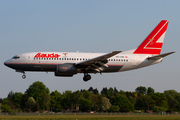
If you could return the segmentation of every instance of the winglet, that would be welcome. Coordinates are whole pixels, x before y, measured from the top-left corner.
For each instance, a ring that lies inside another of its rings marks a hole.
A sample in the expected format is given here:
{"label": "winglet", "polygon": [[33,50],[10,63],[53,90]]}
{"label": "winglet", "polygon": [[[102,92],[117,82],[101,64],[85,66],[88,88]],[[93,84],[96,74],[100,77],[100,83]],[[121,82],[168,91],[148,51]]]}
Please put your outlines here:
{"label": "winglet", "polygon": [[158,55],[160,54],[164,39],[167,28],[169,21],[167,20],[162,20],[154,29],[146,38],[134,52],[133,54],[149,54]]}

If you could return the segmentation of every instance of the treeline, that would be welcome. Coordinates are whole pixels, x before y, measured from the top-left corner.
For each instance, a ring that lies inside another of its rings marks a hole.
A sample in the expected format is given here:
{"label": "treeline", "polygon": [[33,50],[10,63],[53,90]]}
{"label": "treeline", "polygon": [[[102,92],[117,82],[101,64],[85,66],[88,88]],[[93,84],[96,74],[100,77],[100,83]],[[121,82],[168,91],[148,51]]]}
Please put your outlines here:
{"label": "treeline", "polygon": [[139,111],[143,112],[147,111],[160,112],[166,111],[167,112],[176,112],[180,111],[180,94],[174,90],[168,90],[163,93],[155,92],[153,88],[149,87],[148,88],[141,86],[136,88],[134,92],[130,92],[121,90],[119,91],[115,88],[103,88],[100,92],[92,87],[87,90],[79,90],[74,92],[70,91],[66,91],[61,94],[57,90],[50,93],[50,90],[41,82],[37,81],[30,85],[28,89],[26,90],[24,94],[19,92],[15,92],[11,91],[6,98],[0,100],[1,112],[29,112],[42,111],[46,110],[55,112],[68,111],[66,110],[73,111],[78,111],[83,112],[92,111],[103,112],[101,111],[112,112],[132,112]]}

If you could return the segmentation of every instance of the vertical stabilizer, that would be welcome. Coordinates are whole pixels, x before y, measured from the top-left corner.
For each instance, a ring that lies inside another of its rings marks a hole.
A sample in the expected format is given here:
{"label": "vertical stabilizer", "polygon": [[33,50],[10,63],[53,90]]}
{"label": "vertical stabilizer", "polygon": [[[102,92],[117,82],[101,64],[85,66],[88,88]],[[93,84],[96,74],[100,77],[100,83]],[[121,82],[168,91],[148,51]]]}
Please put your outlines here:
{"label": "vertical stabilizer", "polygon": [[134,54],[149,54],[158,55],[160,54],[164,39],[168,24],[169,21],[167,20],[162,20],[154,29],[146,38],[140,45],[133,53]]}

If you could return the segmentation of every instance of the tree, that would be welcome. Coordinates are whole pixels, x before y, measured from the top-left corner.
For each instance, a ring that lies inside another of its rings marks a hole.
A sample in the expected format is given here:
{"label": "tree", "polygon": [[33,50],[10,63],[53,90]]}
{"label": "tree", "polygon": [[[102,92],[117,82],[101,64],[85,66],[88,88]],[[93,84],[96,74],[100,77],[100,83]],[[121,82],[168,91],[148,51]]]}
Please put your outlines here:
{"label": "tree", "polygon": [[14,92],[12,91],[10,92],[9,93],[7,99],[8,97],[8,103],[7,104],[12,108],[10,109],[15,109],[14,103],[12,97],[13,99]]}
{"label": "tree", "polygon": [[148,87],[147,92],[147,94],[154,94],[154,89],[150,87]]}
{"label": "tree", "polygon": [[119,112],[119,108],[120,110],[119,106],[112,105],[109,110],[111,112]]}
{"label": "tree", "polygon": [[50,104],[51,96],[46,93],[44,93],[41,100],[43,101],[40,101],[41,105],[40,103],[40,108],[42,108],[44,110],[49,110],[50,106]]}
{"label": "tree", "polygon": [[33,97],[29,97],[27,102],[26,103],[26,107],[30,109],[32,112],[34,109],[34,107],[36,103]]}
{"label": "tree", "polygon": [[93,106],[92,110],[98,111],[100,108],[102,104],[102,97],[99,95],[91,94],[91,102],[92,102],[94,106]]}
{"label": "tree", "polygon": [[117,94],[118,94],[118,89],[117,91],[116,87],[114,87],[114,93]]}
{"label": "tree", "polygon": [[0,103],[3,103],[3,99],[1,97],[0,99]]}
{"label": "tree", "polygon": [[125,93],[125,91],[121,90],[120,89],[119,94],[124,95]]}
{"label": "tree", "polygon": [[93,108],[93,104],[90,100],[83,98],[82,97],[79,101],[80,105],[80,110],[84,112],[88,110],[91,110],[92,106]]}
{"label": "tree", "polygon": [[81,90],[81,92],[84,98],[90,100],[91,98],[91,93],[89,91],[85,90]]}
{"label": "tree", "polygon": [[17,110],[21,111],[21,104],[23,103],[21,103],[23,96],[24,95],[20,92],[15,92],[12,96],[12,100],[14,104],[15,109],[19,109]]}
{"label": "tree", "polygon": [[102,110],[104,111],[108,110],[111,106],[111,104],[108,98],[104,97],[102,97]]}
{"label": "tree", "polygon": [[72,102],[73,104],[72,97],[72,91],[65,91],[62,95],[63,100],[62,101],[62,105],[64,109],[70,109],[68,108],[72,109],[73,105]]}
{"label": "tree", "polygon": [[50,100],[51,104],[51,110],[55,112],[60,112],[62,109],[62,104],[61,106],[62,99],[61,92],[60,94],[57,90],[53,92],[52,91],[50,95],[51,97],[51,102]]}
{"label": "tree", "polygon": [[108,90],[107,98],[109,99],[114,96],[115,92],[113,88],[111,86]]}
{"label": "tree", "polygon": [[111,104],[119,107],[121,112],[134,111],[134,109],[133,105],[128,99],[125,95],[119,95],[121,94],[114,96],[110,99]]}
{"label": "tree", "polygon": [[96,95],[100,94],[98,93],[100,92],[96,89],[98,88],[94,89],[92,88],[94,87],[91,87],[87,90],[90,92]]}
{"label": "tree", "polygon": [[147,95],[142,95],[141,97],[137,99],[135,106],[135,109],[139,110],[137,109],[142,110],[152,110],[156,104],[154,103],[156,103],[152,98],[151,96]]}
{"label": "tree", "polygon": [[140,93],[144,95],[144,93],[145,95],[147,90],[146,87],[140,86],[138,87],[134,90],[138,93]]}
{"label": "tree", "polygon": [[169,108],[168,112],[170,112],[179,111],[180,109],[180,101],[179,103],[180,99],[180,93],[179,93],[174,90],[167,90],[163,92],[166,94],[168,101]]}
{"label": "tree", "polygon": [[30,97],[32,97],[36,100],[35,101],[39,103],[40,107],[40,109],[44,109],[44,106],[41,104],[46,101],[43,100],[47,100],[43,98],[46,97],[48,94],[49,96],[50,91],[49,93],[49,88],[47,88],[42,82],[36,81],[38,82],[35,82],[31,85],[29,87],[26,91],[25,93]]}
{"label": "tree", "polygon": [[160,107],[164,107],[162,108],[167,110],[164,111],[167,111],[169,107],[168,104],[168,100],[165,93],[157,93],[159,92],[155,93],[152,95],[152,99],[155,100],[156,106]]}
{"label": "tree", "polygon": [[26,108],[26,103],[28,100],[29,96],[27,94],[23,94],[21,101],[21,108],[24,112]]}
{"label": "tree", "polygon": [[93,87],[92,86],[87,90],[90,92],[94,91],[93,90]]}
{"label": "tree", "polygon": [[101,94],[102,96],[106,97],[108,93],[108,91],[107,87],[106,87],[102,89]]}
{"label": "tree", "polygon": [[9,98],[5,98],[4,97],[3,102],[1,106],[2,113],[3,112],[12,112],[13,111],[10,106],[9,103]]}
{"label": "tree", "polygon": [[14,94],[13,90],[12,92],[11,90],[8,95],[8,98],[12,98]]}
{"label": "tree", "polygon": [[108,87],[104,88],[103,88],[101,92],[102,96],[107,97],[109,99],[115,95],[115,93],[119,93],[118,92],[116,88],[113,89],[111,86],[108,90],[107,88]]}
{"label": "tree", "polygon": [[12,112],[13,111],[10,106],[6,104],[2,104],[1,107],[2,112]]}
{"label": "tree", "polygon": [[159,113],[167,111],[167,108],[160,106],[155,106],[153,109],[154,112],[158,112]]}
{"label": "tree", "polygon": [[96,89],[98,88],[94,89],[93,89],[92,93],[96,95],[100,94],[98,93],[100,92]]}

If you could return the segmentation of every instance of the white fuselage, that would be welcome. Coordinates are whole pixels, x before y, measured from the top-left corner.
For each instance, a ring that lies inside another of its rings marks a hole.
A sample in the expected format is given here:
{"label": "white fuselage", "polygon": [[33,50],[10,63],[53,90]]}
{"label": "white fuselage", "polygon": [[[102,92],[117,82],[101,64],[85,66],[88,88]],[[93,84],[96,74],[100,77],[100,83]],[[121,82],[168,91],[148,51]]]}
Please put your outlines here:
{"label": "white fuselage", "polygon": [[[56,69],[56,65],[67,63],[77,64],[78,63],[89,60],[91,59],[105,54],[106,53],[92,53],[64,52],[34,52],[32,53],[26,53],[18,55],[16,55],[20,57],[17,59],[12,58],[4,63],[8,64],[11,68],[18,70],[25,71],[55,71]],[[109,58],[107,63],[108,67],[103,67],[103,69],[106,69],[101,72],[118,72],[130,70],[139,68],[151,65],[157,63],[161,62],[163,58],[154,60],[149,60],[145,58],[150,57],[153,55],[145,54],[130,54],[121,52],[121,53]],[[82,73],[83,71],[82,72],[79,68],[78,73]],[[39,56],[36,54],[40,53]],[[60,56],[55,56],[58,55]],[[43,53],[43,57],[42,55]]]}

